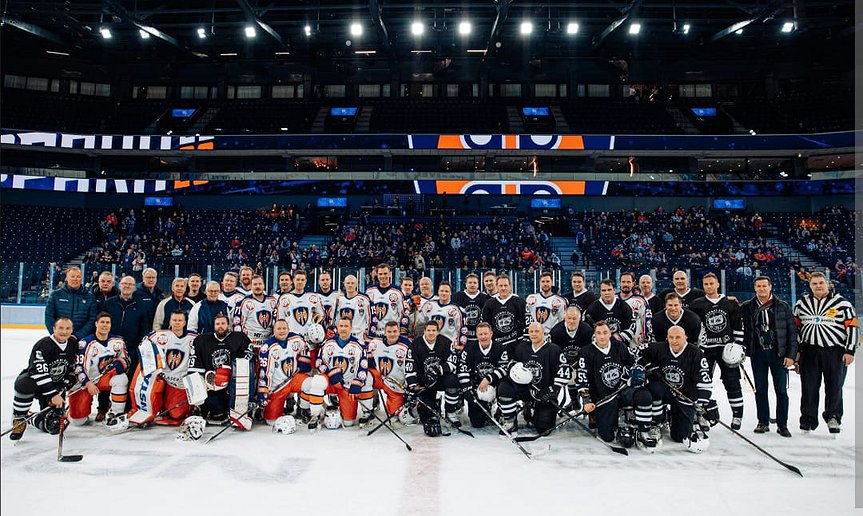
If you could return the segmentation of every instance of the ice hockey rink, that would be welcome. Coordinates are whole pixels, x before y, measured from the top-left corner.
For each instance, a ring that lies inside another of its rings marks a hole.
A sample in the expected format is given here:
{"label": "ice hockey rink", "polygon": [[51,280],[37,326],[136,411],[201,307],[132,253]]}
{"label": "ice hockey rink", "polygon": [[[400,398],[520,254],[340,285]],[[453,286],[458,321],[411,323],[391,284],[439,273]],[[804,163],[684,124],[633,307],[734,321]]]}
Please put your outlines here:
{"label": "ice hockey rink", "polygon": [[[300,514],[382,515],[521,514],[697,514],[701,515],[796,514],[834,516],[854,513],[854,479],[855,377],[851,369],[845,385],[845,413],[842,433],[835,439],[822,424],[816,432],[804,436],[798,429],[800,379],[791,373],[791,440],[775,434],[757,435],[751,432],[756,423],[754,395],[745,383],[746,411],[742,433],[781,459],[802,469],[805,479],[789,472],[720,425],[710,431],[710,450],[698,456],[665,438],[663,447],[652,455],[633,447],[628,457],[615,454],[572,423],[549,437],[525,445],[537,449],[547,442],[552,449],[530,461],[493,429],[473,430],[476,439],[455,433],[449,437],[427,438],[419,426],[395,427],[414,448],[410,453],[393,435],[382,429],[371,436],[361,429],[321,430],[311,435],[304,427],[292,435],[273,434],[268,427],[256,427],[250,432],[228,431],[210,443],[176,441],[176,428],[160,427],[112,435],[98,423],[68,429],[63,452],[85,456],[80,463],[57,462],[57,439],[30,426],[18,444],[2,439],[2,513],[11,515],[44,514]],[[3,329],[0,341],[2,356],[2,429],[10,428],[13,380],[25,365],[33,342],[47,332],[37,330]],[[731,419],[721,384],[717,378],[715,392],[724,420]],[[205,438],[220,429],[208,426]]]}

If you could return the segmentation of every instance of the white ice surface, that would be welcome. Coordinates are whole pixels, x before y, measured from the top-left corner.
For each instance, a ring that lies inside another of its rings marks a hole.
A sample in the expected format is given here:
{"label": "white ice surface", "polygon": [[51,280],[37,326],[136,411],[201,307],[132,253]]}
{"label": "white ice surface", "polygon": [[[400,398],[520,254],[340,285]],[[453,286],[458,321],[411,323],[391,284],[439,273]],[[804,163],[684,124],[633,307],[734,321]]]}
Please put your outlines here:
{"label": "white ice surface", "polygon": [[[57,438],[30,427],[16,446],[5,437],[2,441],[0,508],[3,515],[162,514],[244,515],[248,514],[431,515],[649,515],[777,515],[838,516],[854,512],[854,472],[855,380],[852,368],[845,384],[845,413],[842,433],[835,439],[822,424],[816,432],[804,436],[798,429],[800,379],[792,373],[790,426],[794,437],[788,440],[775,434],[757,435],[751,432],[756,423],[754,395],[744,383],[746,405],[743,432],[776,456],[802,469],[805,479],[792,474],[722,427],[710,431],[710,450],[698,456],[688,452],[666,438],[663,447],[652,456],[633,448],[629,457],[617,456],[574,425],[529,445],[552,444],[550,452],[530,462],[492,429],[474,430],[475,440],[460,434],[432,439],[424,436],[419,426],[395,427],[414,448],[412,453],[383,428],[368,438],[359,428],[309,433],[304,428],[292,435],[273,434],[268,427],[256,427],[250,432],[229,431],[210,443],[175,441],[175,428],[159,427],[112,436],[100,424],[68,429],[64,453],[85,455],[82,462],[69,464],[56,462]],[[13,379],[25,365],[33,342],[46,333],[33,330],[3,330],[1,337],[0,427],[10,428]],[[718,378],[715,392],[725,421],[731,416]],[[206,428],[207,436],[218,429]]]}

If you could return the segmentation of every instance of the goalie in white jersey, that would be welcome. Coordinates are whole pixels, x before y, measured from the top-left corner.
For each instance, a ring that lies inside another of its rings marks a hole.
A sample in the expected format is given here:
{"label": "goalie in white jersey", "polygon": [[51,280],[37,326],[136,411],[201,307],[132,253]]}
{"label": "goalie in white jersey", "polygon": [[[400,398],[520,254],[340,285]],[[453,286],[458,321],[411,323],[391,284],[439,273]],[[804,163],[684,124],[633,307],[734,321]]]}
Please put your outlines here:
{"label": "goalie in white jersey", "polygon": [[462,350],[467,341],[467,329],[465,325],[465,313],[460,307],[452,302],[452,289],[450,283],[446,281],[441,281],[438,287],[438,300],[428,302],[424,304],[417,319],[417,328],[424,327],[430,320],[438,324],[439,334],[450,340],[455,350]]}
{"label": "goalie in white jersey", "polygon": [[637,290],[635,290],[635,274],[632,272],[625,272],[620,274],[620,292],[619,297],[629,305],[632,311],[634,326],[634,332],[633,337],[630,343],[631,347],[640,349],[644,348],[653,341],[653,333],[651,324],[652,318],[652,312],[649,301]]}
{"label": "goalie in white jersey", "polygon": [[[343,282],[345,293],[338,298],[334,310],[334,316],[336,321],[343,318],[348,318],[351,322],[352,327],[351,334],[361,342],[365,343],[368,339],[370,329],[371,317],[371,303],[369,299],[365,294],[359,293],[357,289],[358,281],[356,277],[352,275],[348,275]],[[334,333],[335,328],[331,327]]]}
{"label": "goalie in white jersey", "polygon": [[254,275],[251,281],[251,294],[243,299],[237,306],[233,321],[234,331],[242,332],[249,338],[256,353],[264,342],[272,336],[274,320],[277,302],[274,297],[266,294],[263,278],[259,275]]}
{"label": "goalie in white jersey", "polygon": [[377,337],[383,337],[386,323],[393,320],[400,326],[400,330],[403,334],[407,332],[409,322],[407,304],[403,292],[391,284],[391,273],[390,266],[386,264],[381,264],[376,267],[377,272],[378,284],[372,286],[367,289],[366,294],[370,300],[372,308],[372,316],[370,330],[370,336]]}
{"label": "goalie in white jersey", "polygon": [[536,321],[542,326],[545,334],[548,335],[553,327],[565,319],[565,313],[567,306],[567,301],[561,296],[557,295],[552,292],[553,280],[551,272],[544,272],[539,276],[540,292],[528,295],[525,300],[529,321]]}
{"label": "goalie in white jersey", "polygon": [[304,291],[307,281],[306,271],[296,270],[293,279],[294,291],[281,295],[278,300],[276,315],[276,320],[284,320],[288,322],[290,332],[300,335],[305,339],[308,335],[309,330],[312,325],[323,323],[325,312],[319,294]]}
{"label": "goalie in white jersey", "polygon": [[183,380],[187,375],[191,357],[194,351],[193,342],[198,334],[185,331],[186,319],[186,312],[176,311],[171,314],[169,325],[170,329],[155,331],[145,338],[139,347],[140,361],[132,379],[132,409],[128,417],[130,423],[140,425],[148,424],[154,421],[156,414],[165,409],[166,413],[159,422],[163,424],[179,426],[190,413],[190,406]]}

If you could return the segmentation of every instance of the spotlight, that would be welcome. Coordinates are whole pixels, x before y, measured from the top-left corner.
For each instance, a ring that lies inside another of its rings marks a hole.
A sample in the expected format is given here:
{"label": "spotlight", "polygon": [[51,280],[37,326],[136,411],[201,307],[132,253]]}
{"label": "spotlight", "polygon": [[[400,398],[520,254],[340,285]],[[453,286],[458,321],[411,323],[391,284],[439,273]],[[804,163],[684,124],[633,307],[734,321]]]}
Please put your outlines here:
{"label": "spotlight", "polygon": [[577,33],[579,29],[579,24],[574,22],[571,22],[567,24],[566,31],[567,34],[572,35]]}
{"label": "spotlight", "polygon": [[103,38],[107,40],[112,38],[112,34],[110,30],[106,27],[102,27],[101,29],[100,27],[100,32]]}
{"label": "spotlight", "polygon": [[469,35],[472,30],[472,24],[468,21],[461,21],[458,25],[458,33],[463,36]]}
{"label": "spotlight", "polygon": [[350,25],[350,34],[355,37],[361,36],[363,32],[363,28],[361,24],[355,22]]}
{"label": "spotlight", "polygon": [[520,25],[520,33],[523,35],[529,35],[531,34],[533,30],[533,26],[531,22],[529,21],[523,21]]}
{"label": "spotlight", "polygon": [[683,25],[683,34],[688,34],[691,27],[692,26],[688,23]]}
{"label": "spotlight", "polygon": [[628,31],[630,35],[636,35],[640,33],[641,28],[641,24],[639,23],[634,23],[632,24],[631,24]]}
{"label": "spotlight", "polygon": [[410,27],[410,28],[412,35],[416,36],[420,36],[423,34],[424,30],[424,26],[422,22],[418,21],[413,21]]}
{"label": "spotlight", "polygon": [[256,28],[250,25],[245,27],[244,31],[245,33],[245,37],[249,39],[256,37]]}
{"label": "spotlight", "polygon": [[741,28],[735,31],[736,36],[737,35],[742,35],[743,33],[743,28]]}
{"label": "spotlight", "polygon": [[312,29],[310,25],[308,25],[308,24],[304,26],[304,33],[306,37],[310,37],[312,33]]}
{"label": "spotlight", "polygon": [[795,27],[793,22],[785,22],[780,30],[784,33],[789,33],[793,31]]}
{"label": "spotlight", "polygon": [[749,134],[755,136],[753,135],[757,135],[756,131],[754,129],[750,129],[749,132]]}
{"label": "spotlight", "polygon": [[139,32],[141,39],[145,40],[150,38],[150,34],[146,31],[142,29],[139,29]]}
{"label": "spotlight", "polygon": [[200,40],[201,39],[205,39],[207,36],[206,29],[202,27],[198,27],[200,28],[197,28],[197,34]]}

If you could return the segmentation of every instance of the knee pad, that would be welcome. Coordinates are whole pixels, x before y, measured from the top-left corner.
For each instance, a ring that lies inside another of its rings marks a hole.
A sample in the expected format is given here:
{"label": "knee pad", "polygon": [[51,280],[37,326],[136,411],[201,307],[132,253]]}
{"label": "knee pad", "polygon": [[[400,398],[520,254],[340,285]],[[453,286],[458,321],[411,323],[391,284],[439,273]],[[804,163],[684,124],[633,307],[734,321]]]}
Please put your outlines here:
{"label": "knee pad", "polygon": [[116,374],[111,377],[109,384],[112,390],[117,389],[124,389],[128,388],[129,383],[127,375],[121,374]]}
{"label": "knee pad", "polygon": [[325,394],[327,389],[328,383],[325,377],[321,375],[306,378],[303,382],[302,387],[302,391],[312,396],[318,396],[323,397]]}

